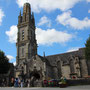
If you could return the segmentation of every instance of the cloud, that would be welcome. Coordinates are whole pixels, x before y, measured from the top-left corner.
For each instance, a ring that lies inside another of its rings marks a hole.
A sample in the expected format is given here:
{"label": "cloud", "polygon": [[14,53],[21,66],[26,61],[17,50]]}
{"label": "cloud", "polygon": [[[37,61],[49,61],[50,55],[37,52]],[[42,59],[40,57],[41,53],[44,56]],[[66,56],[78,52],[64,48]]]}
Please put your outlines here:
{"label": "cloud", "polygon": [[90,10],[88,10],[88,13],[90,13]]}
{"label": "cloud", "polygon": [[85,0],[88,2],[90,2],[90,0]]}
{"label": "cloud", "polygon": [[67,42],[71,39],[72,39],[72,35],[65,32],[54,30],[56,29],[51,29],[43,30],[40,28],[36,28],[36,35],[37,41],[39,45],[52,45],[53,43],[57,43],[61,44]]}
{"label": "cloud", "polygon": [[6,31],[6,34],[9,38],[9,42],[14,43],[17,41],[17,32],[18,30],[16,25],[13,25],[11,26],[9,31]]}
{"label": "cloud", "polygon": [[11,56],[12,55],[7,55],[7,56],[9,60],[9,62],[13,63],[15,67],[16,64],[15,57]]}
{"label": "cloud", "polygon": [[66,12],[65,12],[60,15],[57,16],[56,21],[65,26],[69,26],[75,29],[81,30],[79,29],[89,28],[90,26],[90,19],[87,18],[89,17],[86,17],[82,20],[80,20],[76,18],[71,16],[72,12],[70,10]]}
{"label": "cloud", "polygon": [[[36,33],[37,43],[40,45],[52,45],[54,43],[60,43],[61,44],[67,42],[71,39],[72,39],[72,35],[65,32],[54,30],[56,29],[51,29],[43,30],[40,28],[36,28]],[[11,26],[9,31],[6,31],[6,35],[7,34],[9,38],[9,42],[11,43],[15,43],[17,39],[17,26],[13,25]]]}
{"label": "cloud", "polygon": [[24,3],[29,2],[31,5],[33,11],[36,12],[40,12],[42,9],[48,11],[48,12],[51,11],[58,9],[62,11],[64,11],[69,9],[73,7],[74,7],[75,4],[81,1],[84,1],[82,0],[27,0],[29,1],[25,0],[18,0],[16,1],[19,6],[19,7],[23,7]]}
{"label": "cloud", "polygon": [[14,66],[16,66],[16,62],[17,61],[13,62]]}
{"label": "cloud", "polygon": [[3,17],[5,16],[3,11],[4,10],[0,9],[0,25],[1,25]]}
{"label": "cloud", "polygon": [[42,19],[39,20],[38,26],[46,25],[47,27],[51,27],[51,20],[47,18],[49,17],[44,16],[40,18]]}
{"label": "cloud", "polygon": [[8,55],[7,56],[9,60],[10,61],[16,58],[12,57],[14,56]]}
{"label": "cloud", "polygon": [[67,52],[71,52],[79,50],[80,47],[73,47],[68,50],[67,51]]}

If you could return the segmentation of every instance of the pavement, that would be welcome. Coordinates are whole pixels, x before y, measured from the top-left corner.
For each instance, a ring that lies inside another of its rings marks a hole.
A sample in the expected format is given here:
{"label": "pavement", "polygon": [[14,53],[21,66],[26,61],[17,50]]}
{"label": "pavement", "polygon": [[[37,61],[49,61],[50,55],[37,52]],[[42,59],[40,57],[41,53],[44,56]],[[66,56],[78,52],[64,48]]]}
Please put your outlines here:
{"label": "pavement", "polygon": [[54,87],[52,88],[45,88],[39,87],[27,88],[20,88],[8,87],[0,87],[0,90],[90,90],[90,85],[84,85],[82,86],[71,86],[64,88],[58,88]]}

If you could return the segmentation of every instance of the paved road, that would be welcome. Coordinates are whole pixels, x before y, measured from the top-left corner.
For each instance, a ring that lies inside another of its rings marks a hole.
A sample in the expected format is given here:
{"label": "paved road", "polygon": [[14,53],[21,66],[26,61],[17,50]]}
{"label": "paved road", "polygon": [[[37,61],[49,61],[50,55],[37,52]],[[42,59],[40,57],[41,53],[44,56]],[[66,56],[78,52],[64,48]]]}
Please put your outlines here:
{"label": "paved road", "polygon": [[36,87],[32,88],[13,88],[9,87],[3,88],[0,87],[0,90],[90,90],[90,85],[85,85],[83,86],[72,86],[65,88],[34,88]]}

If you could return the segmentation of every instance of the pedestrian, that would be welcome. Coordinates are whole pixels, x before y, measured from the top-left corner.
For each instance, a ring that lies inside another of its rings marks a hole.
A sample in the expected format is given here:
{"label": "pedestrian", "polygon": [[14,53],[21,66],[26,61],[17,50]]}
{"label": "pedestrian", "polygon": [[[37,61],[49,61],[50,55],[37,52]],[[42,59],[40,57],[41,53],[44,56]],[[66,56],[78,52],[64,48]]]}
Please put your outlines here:
{"label": "pedestrian", "polygon": [[16,78],[15,81],[15,87],[18,87],[18,78]]}
{"label": "pedestrian", "polygon": [[21,86],[21,82],[19,78],[18,80],[18,86],[20,87]]}
{"label": "pedestrian", "polygon": [[48,82],[49,81],[45,80],[42,82],[44,83],[44,87],[46,87],[48,83]]}
{"label": "pedestrian", "polygon": [[21,89],[23,86],[23,80],[21,80]]}
{"label": "pedestrian", "polygon": [[11,87],[15,86],[14,85],[14,78],[11,78]]}
{"label": "pedestrian", "polygon": [[29,87],[29,80],[27,80],[27,87]]}

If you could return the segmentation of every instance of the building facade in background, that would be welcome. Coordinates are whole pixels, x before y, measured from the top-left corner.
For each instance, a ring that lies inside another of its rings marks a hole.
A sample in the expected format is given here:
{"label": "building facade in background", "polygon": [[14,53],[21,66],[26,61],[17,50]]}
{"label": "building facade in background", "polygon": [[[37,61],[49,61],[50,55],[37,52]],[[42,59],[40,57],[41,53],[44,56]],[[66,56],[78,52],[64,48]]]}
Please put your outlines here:
{"label": "building facade in background", "polygon": [[40,87],[42,80],[59,79],[63,76],[67,78],[67,79],[76,78],[83,78],[88,76],[88,71],[86,61],[85,59],[84,48],[80,48],[78,51],[70,52],[62,54],[47,56],[44,55],[43,57],[37,54],[37,43],[35,31],[36,30],[35,26],[35,22],[34,15],[35,14],[31,13],[31,8],[29,3],[25,3],[23,9],[23,14],[21,14],[21,11],[18,17],[18,26],[17,24],[18,30],[18,36],[16,45],[17,47],[16,67],[15,73],[15,77],[20,78],[26,80],[26,79],[30,80],[30,83],[32,83],[32,86],[35,86],[34,82],[35,83],[37,80]]}

